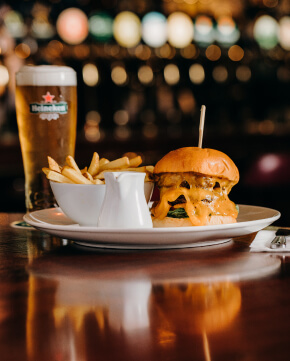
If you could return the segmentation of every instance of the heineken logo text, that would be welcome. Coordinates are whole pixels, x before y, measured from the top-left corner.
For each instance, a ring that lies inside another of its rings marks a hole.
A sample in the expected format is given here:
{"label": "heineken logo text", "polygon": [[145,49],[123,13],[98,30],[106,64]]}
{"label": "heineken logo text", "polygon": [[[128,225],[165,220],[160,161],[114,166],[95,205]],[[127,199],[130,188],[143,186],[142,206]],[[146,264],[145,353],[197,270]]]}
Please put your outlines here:
{"label": "heineken logo text", "polygon": [[60,102],[62,103],[46,104],[38,103],[34,103],[30,104],[30,112],[34,114],[41,113],[53,113],[66,114],[68,110],[68,107],[66,102]]}

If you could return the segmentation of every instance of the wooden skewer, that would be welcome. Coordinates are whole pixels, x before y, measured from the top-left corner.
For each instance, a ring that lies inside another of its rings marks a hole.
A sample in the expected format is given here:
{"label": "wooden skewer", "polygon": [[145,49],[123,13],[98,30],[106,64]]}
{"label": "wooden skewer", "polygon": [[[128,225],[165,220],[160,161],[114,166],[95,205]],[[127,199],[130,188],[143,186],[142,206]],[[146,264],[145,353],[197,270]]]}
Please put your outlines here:
{"label": "wooden skewer", "polygon": [[200,120],[199,129],[199,138],[198,147],[201,148],[202,148],[203,134],[205,118],[205,113],[206,109],[205,105],[202,105],[201,110]]}

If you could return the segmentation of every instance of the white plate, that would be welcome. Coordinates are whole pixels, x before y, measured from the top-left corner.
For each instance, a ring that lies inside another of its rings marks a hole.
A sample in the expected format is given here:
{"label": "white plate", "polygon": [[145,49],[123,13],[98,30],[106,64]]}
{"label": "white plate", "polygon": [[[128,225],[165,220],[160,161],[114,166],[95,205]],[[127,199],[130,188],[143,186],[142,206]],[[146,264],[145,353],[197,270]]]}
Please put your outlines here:
{"label": "white plate", "polygon": [[138,249],[156,249],[177,248],[205,246],[227,242],[234,237],[246,235],[258,231],[271,224],[280,217],[280,213],[275,210],[267,208],[255,206],[239,205],[240,210],[237,223],[220,225],[168,228],[138,229],[121,229],[89,227],[82,227],[76,224],[63,214],[60,208],[51,208],[33,212],[24,216],[24,220],[33,227],[55,236],[73,240],[77,243],[85,246],[107,248]]}

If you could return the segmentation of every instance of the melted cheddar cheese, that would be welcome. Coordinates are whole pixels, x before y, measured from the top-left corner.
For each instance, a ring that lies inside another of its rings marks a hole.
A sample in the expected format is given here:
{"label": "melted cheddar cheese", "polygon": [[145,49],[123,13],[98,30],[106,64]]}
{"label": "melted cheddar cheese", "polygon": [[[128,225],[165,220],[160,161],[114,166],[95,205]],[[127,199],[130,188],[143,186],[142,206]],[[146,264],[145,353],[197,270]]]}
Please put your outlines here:
{"label": "melted cheddar cheese", "polygon": [[[170,203],[174,202],[181,196],[185,198],[185,203],[175,204],[173,208],[184,208],[191,222],[195,226],[197,226],[206,224],[210,216],[215,215],[237,217],[238,213],[234,203],[229,200],[228,194],[234,184],[228,180],[215,177],[207,177],[193,173],[179,173],[175,174],[162,174],[159,178],[157,184],[160,191],[160,201],[151,209],[151,213],[157,218],[161,220],[165,218],[172,206]],[[181,184],[186,186],[180,186]]]}

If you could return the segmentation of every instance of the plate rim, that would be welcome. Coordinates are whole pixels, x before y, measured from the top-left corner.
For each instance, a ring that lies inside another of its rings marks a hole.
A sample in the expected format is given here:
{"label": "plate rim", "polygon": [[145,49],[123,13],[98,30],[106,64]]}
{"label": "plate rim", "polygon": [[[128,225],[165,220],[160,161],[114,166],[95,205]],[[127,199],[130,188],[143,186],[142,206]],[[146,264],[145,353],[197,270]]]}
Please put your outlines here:
{"label": "plate rim", "polygon": [[[199,232],[206,231],[227,230],[232,228],[237,229],[241,227],[243,228],[249,225],[254,225],[257,223],[268,223],[269,221],[274,222],[281,217],[281,213],[277,210],[267,207],[247,205],[238,205],[244,207],[258,208],[262,210],[267,210],[273,212],[272,216],[266,218],[243,221],[227,224],[212,225],[188,227],[173,227],[151,228],[131,228],[127,229],[119,228],[108,228],[88,226],[79,226],[76,222],[69,225],[59,225],[47,223],[48,222],[39,221],[35,218],[31,218],[29,213],[25,214],[23,218],[27,223],[37,228],[62,231],[66,230],[71,232],[73,231],[77,233],[121,233],[125,234],[132,233],[149,233],[147,234],[156,233],[166,233],[170,232],[175,233],[186,233],[190,232],[194,233]],[[55,207],[33,212],[31,214],[38,212],[46,212],[49,210],[56,210],[60,211],[64,214],[59,207]]]}

